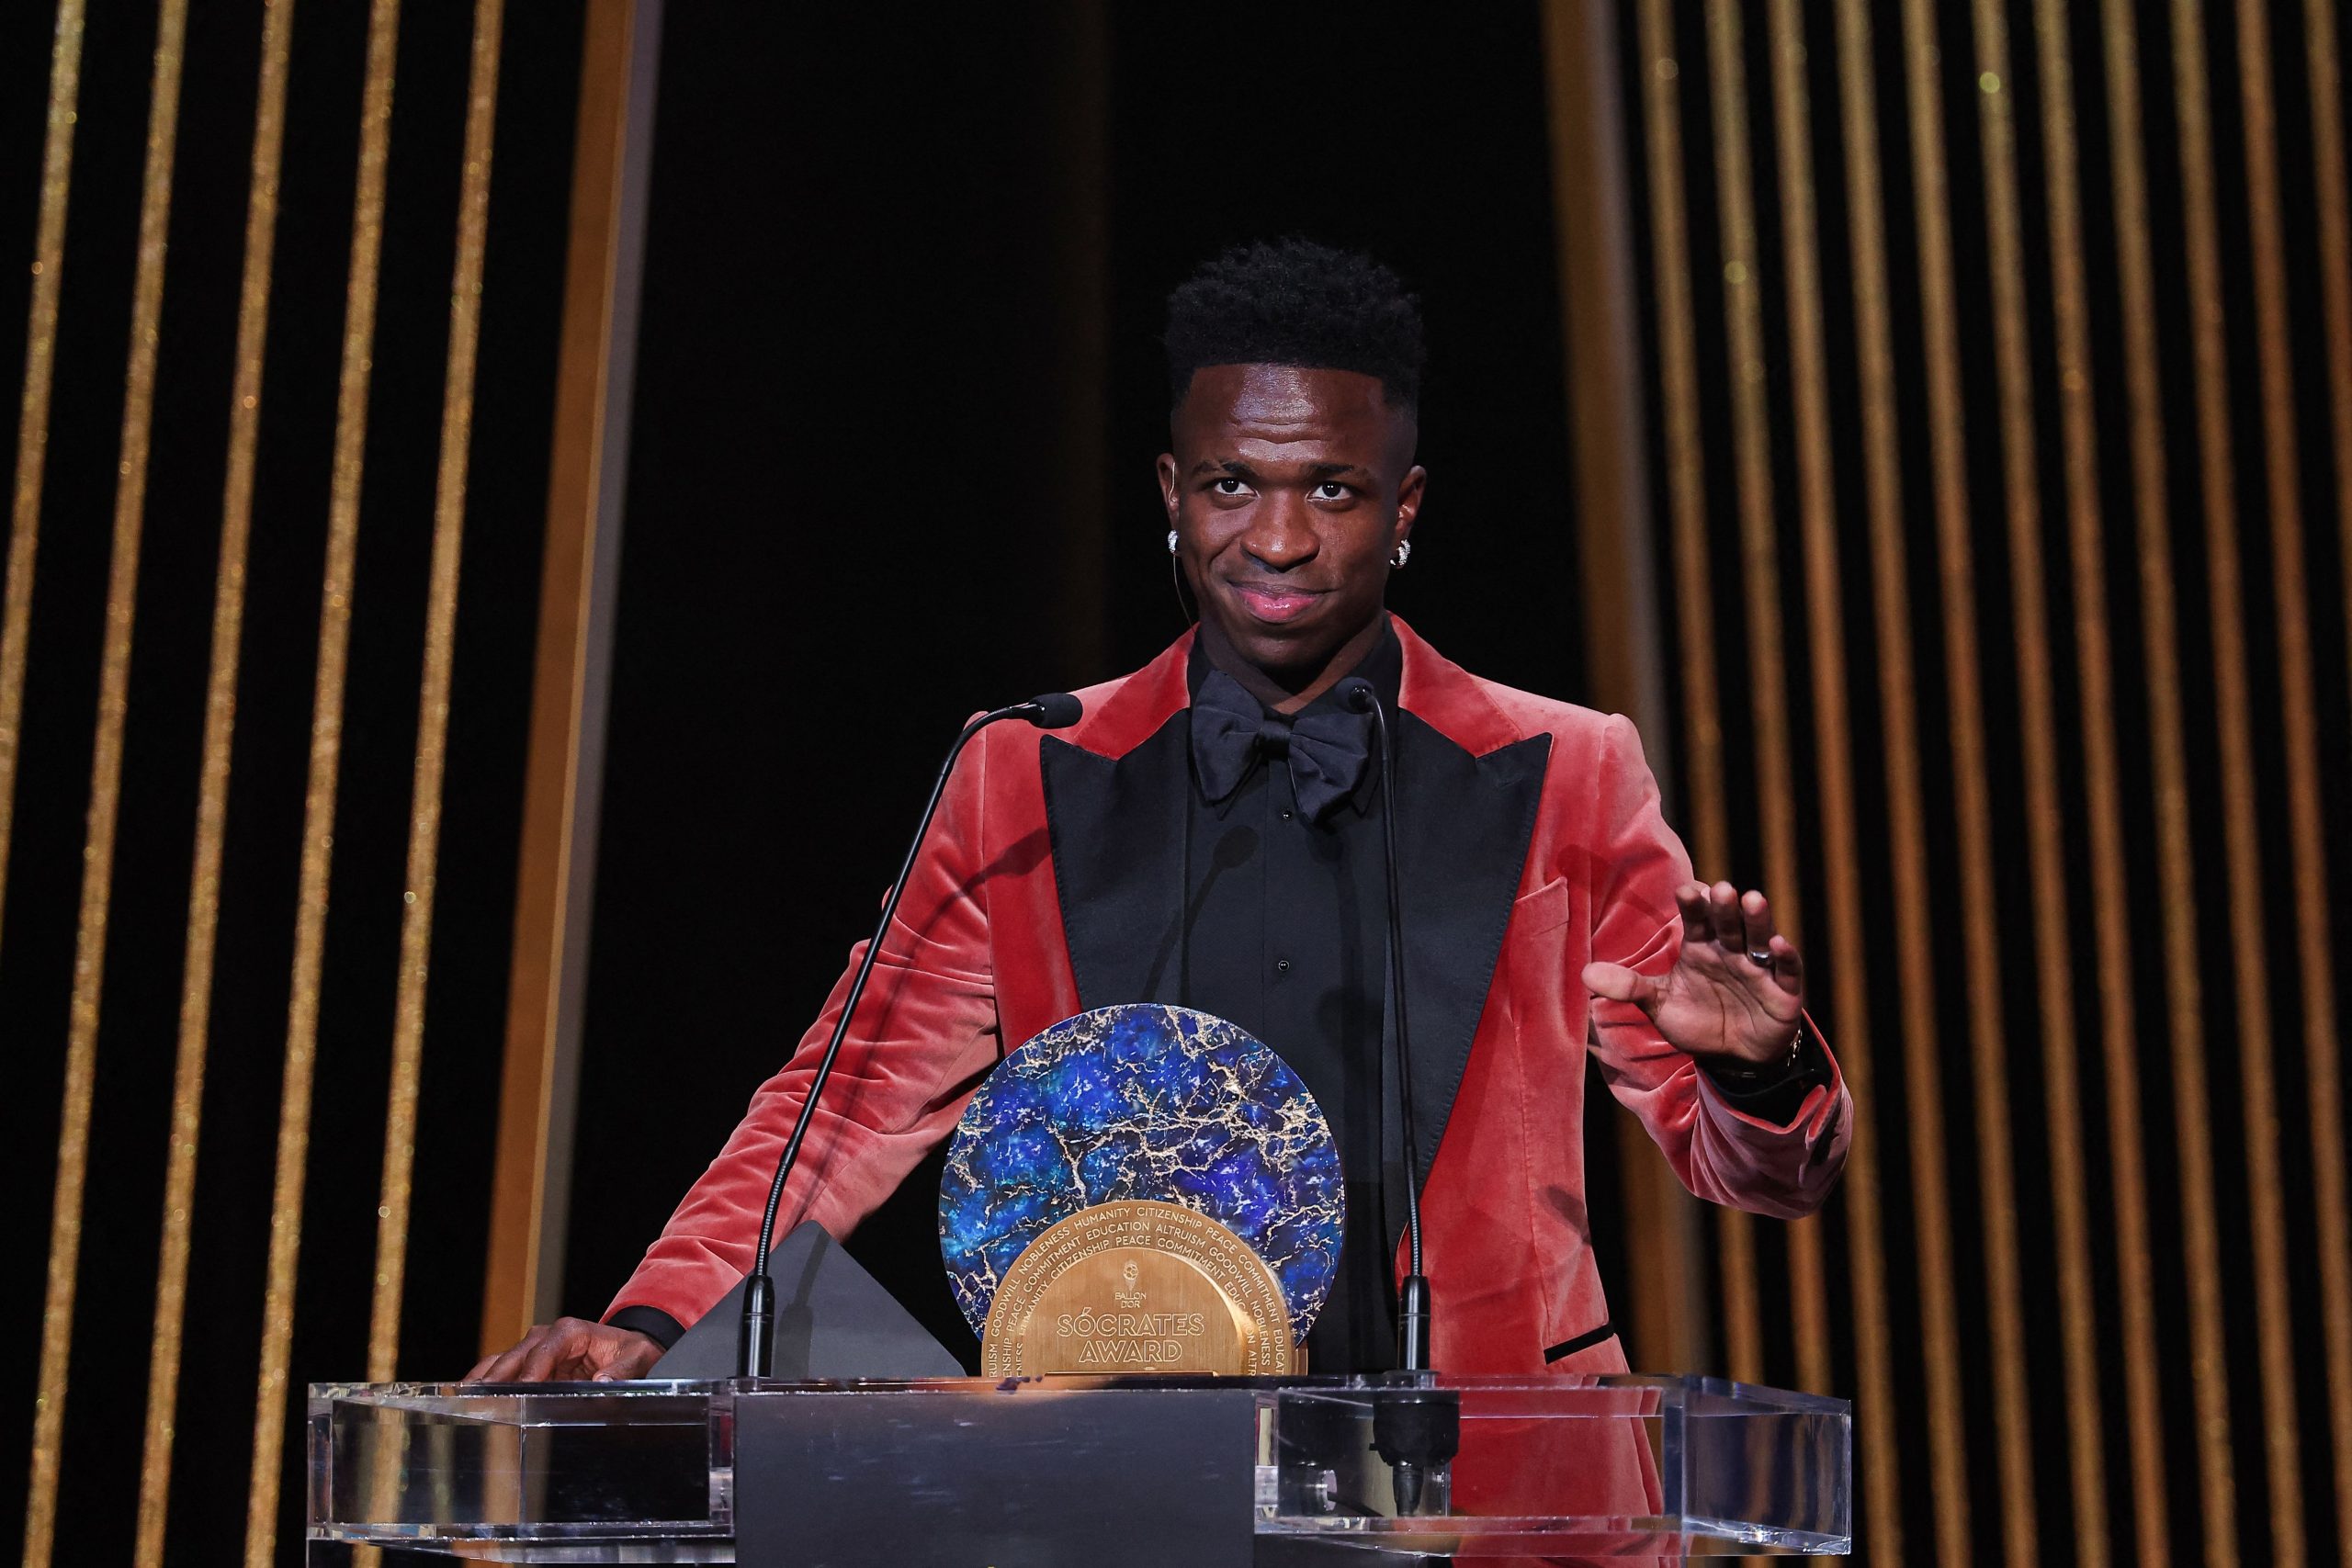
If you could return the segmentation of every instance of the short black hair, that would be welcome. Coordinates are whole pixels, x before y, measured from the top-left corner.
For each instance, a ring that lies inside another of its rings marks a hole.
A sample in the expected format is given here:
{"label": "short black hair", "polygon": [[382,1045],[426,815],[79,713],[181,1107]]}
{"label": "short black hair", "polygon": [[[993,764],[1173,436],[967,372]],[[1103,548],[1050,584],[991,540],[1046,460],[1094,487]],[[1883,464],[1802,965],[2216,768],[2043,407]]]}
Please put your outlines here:
{"label": "short black hair", "polygon": [[1170,295],[1167,344],[1171,410],[1182,403],[1195,371],[1209,365],[1265,364],[1359,372],[1379,378],[1388,404],[1417,411],[1425,353],[1419,303],[1391,269],[1367,254],[1291,237],[1235,246],[1204,265]]}

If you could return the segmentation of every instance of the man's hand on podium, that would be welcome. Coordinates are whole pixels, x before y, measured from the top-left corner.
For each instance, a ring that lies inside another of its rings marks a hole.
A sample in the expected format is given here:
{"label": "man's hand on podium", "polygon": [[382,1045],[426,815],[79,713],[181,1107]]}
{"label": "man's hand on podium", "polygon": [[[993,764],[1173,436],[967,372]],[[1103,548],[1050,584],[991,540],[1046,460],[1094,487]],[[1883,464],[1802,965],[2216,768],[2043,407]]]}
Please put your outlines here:
{"label": "man's hand on podium", "polygon": [[618,1381],[643,1377],[664,1353],[662,1346],[648,1335],[592,1321],[567,1317],[536,1326],[512,1348],[477,1363],[463,1382],[530,1382],[566,1381]]}
{"label": "man's hand on podium", "polygon": [[1684,927],[1684,941],[1676,963],[1664,976],[1653,977],[1616,963],[1591,963],[1583,971],[1584,985],[1601,998],[1634,1004],[1648,1015],[1665,1040],[1688,1055],[1765,1065],[1790,1056],[1803,1010],[1803,964],[1792,944],[1774,930],[1768,901],[1760,892],[1739,893],[1726,881],[1709,886],[1691,881],[1675,891]]}

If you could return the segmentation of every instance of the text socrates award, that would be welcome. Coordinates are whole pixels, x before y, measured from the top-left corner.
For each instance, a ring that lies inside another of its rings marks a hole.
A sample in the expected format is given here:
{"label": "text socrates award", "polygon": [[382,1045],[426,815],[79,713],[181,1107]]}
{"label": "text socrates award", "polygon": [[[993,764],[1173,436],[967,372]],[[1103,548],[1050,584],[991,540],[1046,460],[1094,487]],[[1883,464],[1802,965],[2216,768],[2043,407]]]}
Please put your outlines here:
{"label": "text socrates award", "polygon": [[1044,1031],[1001,1063],[971,1100],[950,1143],[941,1202],[941,1246],[958,1303],[981,1337],[987,1376],[1151,1371],[1268,1375],[1299,1370],[1299,1345],[1324,1303],[1336,1269],[1342,1231],[1343,1181],[1325,1117],[1296,1075],[1272,1051],[1234,1025],[1204,1013],[1151,1003],[1087,1011]]}

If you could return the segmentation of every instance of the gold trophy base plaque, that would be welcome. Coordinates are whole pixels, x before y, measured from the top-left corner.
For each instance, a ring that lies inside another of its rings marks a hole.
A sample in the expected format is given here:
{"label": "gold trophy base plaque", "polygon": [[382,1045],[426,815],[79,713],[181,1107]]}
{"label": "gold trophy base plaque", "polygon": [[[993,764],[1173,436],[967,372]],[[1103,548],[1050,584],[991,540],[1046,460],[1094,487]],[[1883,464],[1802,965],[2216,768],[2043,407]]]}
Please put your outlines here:
{"label": "gold trophy base plaque", "polygon": [[1218,1222],[1181,1206],[1149,1199],[1096,1204],[1055,1223],[1021,1253],[995,1293],[982,1339],[982,1371],[989,1377],[1151,1372],[1263,1376],[1290,1374],[1298,1365],[1285,1299],[1273,1271],[1243,1239]]}

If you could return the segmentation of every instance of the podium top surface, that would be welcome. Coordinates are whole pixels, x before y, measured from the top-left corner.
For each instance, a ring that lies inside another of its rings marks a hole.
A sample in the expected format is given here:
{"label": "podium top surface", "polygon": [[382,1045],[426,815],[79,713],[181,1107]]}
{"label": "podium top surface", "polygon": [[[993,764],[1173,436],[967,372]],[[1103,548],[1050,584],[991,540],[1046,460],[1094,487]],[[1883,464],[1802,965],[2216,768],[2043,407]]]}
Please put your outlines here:
{"label": "podium top surface", "polygon": [[1850,1401],[1710,1377],[1623,1373],[1513,1375],[1388,1372],[1370,1374],[1306,1374],[1262,1378],[1175,1374],[1056,1375],[1005,1379],[973,1378],[820,1380],[739,1379],[553,1382],[526,1384],[452,1382],[324,1382],[310,1385],[311,1399],[390,1404],[442,1400],[509,1402],[520,1410],[530,1400],[697,1401],[756,1394],[848,1394],[889,1392],[971,1396],[1063,1393],[1085,1390],[1290,1392],[1304,1394],[1431,1388],[1498,1395],[1520,1393],[1605,1416],[1643,1402],[1668,1402],[1690,1411],[1725,1415],[1779,1413],[1850,1417]]}
{"label": "podium top surface", "polygon": [[[1307,1538],[1330,1545],[1479,1555],[1839,1554],[1850,1550],[1850,1404],[1837,1399],[1709,1378],[1628,1375],[1468,1376],[1393,1373],[1245,1379],[1155,1375],[888,1381],[669,1380],[533,1384],[451,1383],[313,1384],[310,1392],[311,1538],[314,1542],[378,1543],[507,1562],[729,1561],[769,1515],[839,1519],[858,1543],[924,1509],[922,1532],[993,1531],[1012,1544],[1048,1540],[1082,1499],[1110,1496],[1126,1473],[1149,1475],[1145,1499],[1181,1524],[1224,1519],[1235,1541]],[[1400,1478],[1394,1438],[1401,1429],[1441,1434],[1409,1489]]]}

